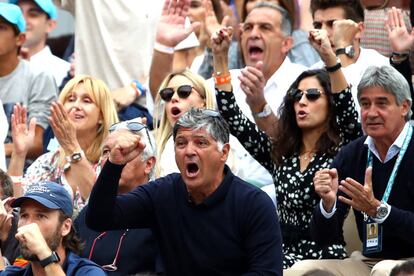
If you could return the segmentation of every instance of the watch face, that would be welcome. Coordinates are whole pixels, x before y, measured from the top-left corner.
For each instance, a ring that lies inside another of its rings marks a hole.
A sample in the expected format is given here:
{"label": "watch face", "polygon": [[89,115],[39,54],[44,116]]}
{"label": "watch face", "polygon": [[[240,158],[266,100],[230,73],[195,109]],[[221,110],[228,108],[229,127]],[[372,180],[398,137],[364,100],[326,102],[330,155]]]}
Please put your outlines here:
{"label": "watch face", "polygon": [[82,157],[81,153],[76,153],[72,154],[71,158],[72,162],[76,162],[81,160]]}
{"label": "watch face", "polygon": [[348,57],[353,58],[355,55],[355,51],[353,46],[349,46],[345,48],[345,53]]}
{"label": "watch face", "polygon": [[385,217],[388,213],[388,208],[384,205],[380,205],[382,206],[378,207],[377,212],[377,218],[381,219]]}

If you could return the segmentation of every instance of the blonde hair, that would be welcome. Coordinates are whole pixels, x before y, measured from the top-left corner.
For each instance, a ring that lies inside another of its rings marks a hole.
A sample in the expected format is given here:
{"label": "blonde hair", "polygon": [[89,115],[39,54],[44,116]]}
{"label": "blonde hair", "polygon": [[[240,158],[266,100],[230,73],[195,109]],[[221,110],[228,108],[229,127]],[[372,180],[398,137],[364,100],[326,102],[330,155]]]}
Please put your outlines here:
{"label": "blonde hair", "polygon": [[[186,78],[191,81],[195,89],[200,95],[204,100],[205,104],[205,108],[210,109],[216,109],[216,105],[215,94],[213,90],[211,90],[206,81],[206,80],[197,74],[186,69],[171,73],[164,79],[160,86],[159,90],[166,88],[173,77],[178,76],[182,76]],[[156,140],[157,150],[157,160],[161,160],[161,155],[163,152],[166,144],[172,133],[173,128],[170,124],[167,117],[165,106],[162,110],[155,108],[154,119],[154,128]],[[158,92],[155,101],[155,106],[158,107],[162,104],[161,99]],[[159,162],[157,162],[156,169],[156,177],[160,177],[160,171]]]}
{"label": "blonde hair", "polygon": [[[102,145],[108,134],[110,126],[118,121],[117,113],[110,90],[103,81],[86,75],[77,75],[67,83],[62,90],[59,96],[59,102],[64,104],[70,94],[79,84],[83,84],[85,88],[89,93],[92,100],[100,110],[100,114],[102,118],[102,122],[97,132],[96,137],[90,146],[85,150],[84,150],[87,160],[93,164],[98,162],[99,158],[100,158]],[[59,164],[63,167],[65,156],[64,151],[60,150]]]}

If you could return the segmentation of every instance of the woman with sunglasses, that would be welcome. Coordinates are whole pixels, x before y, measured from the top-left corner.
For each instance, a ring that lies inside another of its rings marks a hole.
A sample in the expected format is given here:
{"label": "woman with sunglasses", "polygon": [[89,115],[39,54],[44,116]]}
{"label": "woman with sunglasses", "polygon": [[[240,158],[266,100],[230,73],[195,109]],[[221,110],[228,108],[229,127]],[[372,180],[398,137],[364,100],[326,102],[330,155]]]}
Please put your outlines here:
{"label": "woman with sunglasses", "polygon": [[110,91],[102,81],[88,76],[77,76],[67,83],[60,94],[58,102],[52,103],[50,124],[58,143],[57,147],[37,158],[22,178],[24,162],[27,153],[28,147],[32,142],[34,134],[34,121],[30,121],[28,130],[26,126],[26,109],[20,105],[15,105],[12,120],[12,134],[15,142],[8,172],[13,178],[15,190],[15,196],[20,196],[32,184],[43,180],[47,180],[62,184],[73,197],[75,213],[83,207],[88,198],[100,168],[99,158],[100,159],[102,145],[108,133],[111,125],[118,121],[117,115]]}
{"label": "woman with sunglasses", "polygon": [[[316,244],[310,239],[309,227],[314,207],[321,201],[313,189],[313,178],[316,171],[328,167],[341,146],[358,137],[361,133],[350,89],[343,75],[326,33],[314,30],[310,34],[310,41],[325,62],[328,72],[324,70],[311,70],[303,72],[290,87],[279,110],[279,118],[272,114],[275,124],[272,139],[258,129],[256,125],[247,119],[239,109],[232,93],[231,81],[216,81],[217,100],[221,114],[225,117],[230,126],[232,134],[237,137],[249,152],[272,174],[276,188],[277,205],[283,237],[284,267],[288,268],[297,261],[304,259],[335,258],[342,258],[346,257],[343,240],[324,248]],[[215,72],[220,72],[223,76],[228,72],[227,63],[227,51],[232,29],[224,28],[212,36],[211,42],[214,55],[214,64]]]}

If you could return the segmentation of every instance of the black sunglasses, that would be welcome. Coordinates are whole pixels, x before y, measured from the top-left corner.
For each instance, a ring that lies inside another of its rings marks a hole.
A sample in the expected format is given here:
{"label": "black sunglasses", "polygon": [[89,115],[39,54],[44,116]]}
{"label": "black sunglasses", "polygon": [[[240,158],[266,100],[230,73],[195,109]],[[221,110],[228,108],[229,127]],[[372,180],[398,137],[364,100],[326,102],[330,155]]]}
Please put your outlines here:
{"label": "black sunglasses", "polygon": [[110,133],[118,129],[127,129],[132,132],[135,133],[137,133],[143,129],[145,129],[146,134],[151,147],[153,148],[153,147],[149,134],[147,126],[138,122],[129,121],[129,122],[122,121],[114,124],[109,128],[109,131]]}
{"label": "black sunglasses", "polygon": [[291,89],[289,92],[290,97],[292,97],[294,101],[300,101],[304,93],[309,102],[310,101],[315,101],[320,98],[321,94],[322,96],[322,91],[316,88],[310,88],[303,91],[299,89]]}
{"label": "black sunglasses", "polygon": [[[191,94],[193,87],[190,85],[180,85],[176,90],[179,97],[183,99],[187,98]],[[161,89],[159,93],[162,100],[166,101],[164,102],[169,102],[173,96],[175,92],[174,88],[169,87]]]}

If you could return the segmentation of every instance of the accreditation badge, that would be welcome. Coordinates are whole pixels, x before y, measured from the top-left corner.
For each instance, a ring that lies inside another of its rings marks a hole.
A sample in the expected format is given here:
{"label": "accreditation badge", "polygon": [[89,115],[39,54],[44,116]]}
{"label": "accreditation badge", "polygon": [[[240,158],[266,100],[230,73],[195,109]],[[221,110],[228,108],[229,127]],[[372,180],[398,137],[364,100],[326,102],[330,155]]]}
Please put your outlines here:
{"label": "accreditation badge", "polygon": [[382,225],[369,218],[368,220],[364,221],[363,222],[363,255],[382,251]]}

